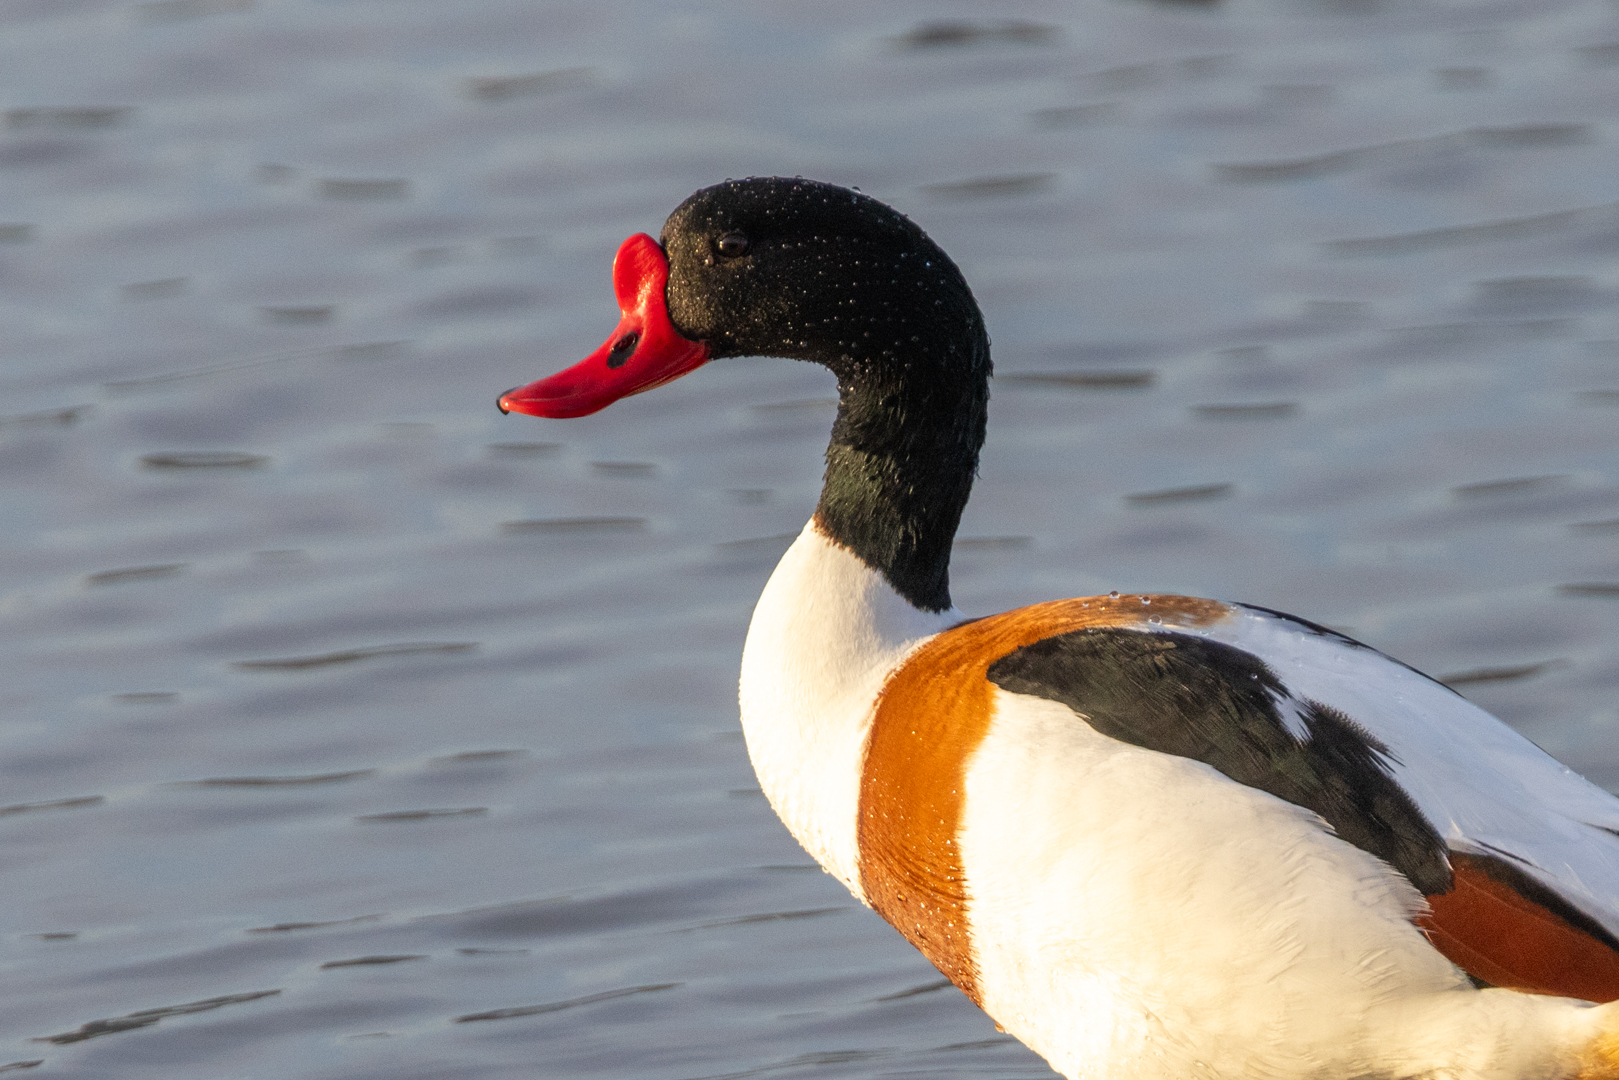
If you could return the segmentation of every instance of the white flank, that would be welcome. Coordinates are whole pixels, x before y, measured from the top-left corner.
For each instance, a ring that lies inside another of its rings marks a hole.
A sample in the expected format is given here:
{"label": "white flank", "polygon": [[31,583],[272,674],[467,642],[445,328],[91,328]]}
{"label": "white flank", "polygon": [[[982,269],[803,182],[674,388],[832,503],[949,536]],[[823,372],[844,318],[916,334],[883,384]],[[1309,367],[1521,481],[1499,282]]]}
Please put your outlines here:
{"label": "white flank", "polygon": [[811,521],[788,550],[768,581],[755,610],[743,652],[740,685],[741,716],[750,757],[768,800],[802,846],[861,899],[856,824],[863,758],[876,698],[889,673],[923,640],[964,619],[958,610],[927,614],[914,608],[856,556],[826,538]]}
{"label": "white flank", "polygon": [[1066,1076],[1163,1080],[1199,1077],[1401,1076],[1426,1069],[1384,1069],[1378,1058],[1388,1031],[1372,1015],[1393,1003],[1457,992],[1477,998],[1466,978],[1428,944],[1410,921],[1423,903],[1416,890],[1379,860],[1334,838],[1313,813],[1233,781],[1200,762],[1142,749],[1099,735],[1060,703],[997,691],[995,722],[970,764],[962,848],[971,897],[969,912],[984,1008]]}
{"label": "white flank", "polygon": [[[1060,702],[997,691],[995,721],[969,764],[961,848],[970,897],[969,913],[984,1008],[1068,1078],[1176,1080],[1192,1077],[1267,1078],[1430,1077],[1521,1080],[1570,1076],[1597,1031],[1616,1027],[1616,1009],[1504,990],[1479,991],[1411,925],[1423,898],[1384,862],[1338,839],[1316,814],[1231,780],[1205,764],[1129,745],[1101,735]],[[1513,852],[1600,920],[1612,925],[1619,840],[1584,823],[1610,824],[1619,802],[1564,768],[1496,719],[1434,682],[1382,656],[1267,614],[1237,607],[1233,618],[1194,633],[1240,646],[1268,662],[1293,694],[1337,707],[1392,749],[1394,773],[1453,847]]]}

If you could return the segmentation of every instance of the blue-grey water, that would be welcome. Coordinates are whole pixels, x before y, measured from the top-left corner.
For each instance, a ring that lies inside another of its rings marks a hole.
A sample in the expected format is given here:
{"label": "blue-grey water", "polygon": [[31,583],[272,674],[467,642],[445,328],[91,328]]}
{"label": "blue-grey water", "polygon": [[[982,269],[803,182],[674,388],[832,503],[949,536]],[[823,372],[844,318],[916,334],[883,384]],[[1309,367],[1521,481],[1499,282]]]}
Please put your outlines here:
{"label": "blue-grey water", "polygon": [[608,268],[625,235],[652,230],[693,189],[733,175],[795,173],[857,186],[906,210],[954,255],[976,288],[997,349],[990,441],[955,561],[956,600],[970,612],[1118,588],[1244,599],[1332,624],[1445,679],[1599,783],[1619,784],[1619,11],[1609,0],[1310,0],[818,3],[477,0],[3,0],[0,18],[0,1068],[75,1078],[1010,1077],[1050,1075],[799,851],[758,794],[737,726],[733,677],[753,597],[815,500],[833,386],[824,371],[782,360],[728,360],[584,421],[500,417],[494,396],[586,355],[616,324]]}

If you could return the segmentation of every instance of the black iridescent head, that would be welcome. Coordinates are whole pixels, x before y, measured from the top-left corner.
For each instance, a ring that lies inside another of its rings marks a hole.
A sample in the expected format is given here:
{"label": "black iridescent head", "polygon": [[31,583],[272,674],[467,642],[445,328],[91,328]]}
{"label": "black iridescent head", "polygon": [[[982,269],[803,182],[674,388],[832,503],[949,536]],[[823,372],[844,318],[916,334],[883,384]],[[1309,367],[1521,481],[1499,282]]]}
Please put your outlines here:
{"label": "black iridescent head", "polygon": [[828,469],[816,517],[824,531],[886,577],[913,605],[934,611],[949,607],[948,562],[953,536],[967,498],[983,439],[991,360],[982,316],[959,269],[925,233],[901,213],[859,192],[803,179],[755,178],[718,184],[695,193],[670,215],[660,237],[670,265],[666,295],[670,320],[682,336],[705,343],[712,358],[761,354],[813,361],[832,369],[839,382],[840,408],[827,455]]}

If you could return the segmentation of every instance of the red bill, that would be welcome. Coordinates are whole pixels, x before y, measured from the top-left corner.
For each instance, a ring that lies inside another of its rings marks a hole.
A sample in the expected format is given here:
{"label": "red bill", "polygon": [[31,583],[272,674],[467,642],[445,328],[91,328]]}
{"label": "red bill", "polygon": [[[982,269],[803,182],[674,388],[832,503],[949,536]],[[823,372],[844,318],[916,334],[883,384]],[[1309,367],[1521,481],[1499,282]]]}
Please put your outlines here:
{"label": "red bill", "polygon": [[644,233],[632,236],[621,245],[613,265],[614,290],[622,313],[620,324],[602,346],[585,359],[561,372],[504,393],[497,402],[502,412],[518,412],[541,417],[566,418],[591,414],[622,398],[656,388],[696,369],[708,360],[708,346],[681,336],[669,318],[665,294],[669,271],[668,262],[657,240]]}

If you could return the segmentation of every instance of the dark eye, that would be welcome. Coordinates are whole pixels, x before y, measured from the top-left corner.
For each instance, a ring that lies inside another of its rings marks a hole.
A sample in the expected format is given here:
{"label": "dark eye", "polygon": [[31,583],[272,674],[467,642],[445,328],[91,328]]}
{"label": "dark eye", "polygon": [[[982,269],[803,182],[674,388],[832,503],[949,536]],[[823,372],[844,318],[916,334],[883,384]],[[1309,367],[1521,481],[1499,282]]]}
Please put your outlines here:
{"label": "dark eye", "polygon": [[739,257],[747,252],[749,248],[749,239],[744,233],[732,231],[722,236],[717,243],[717,250],[722,257],[729,258]]}

